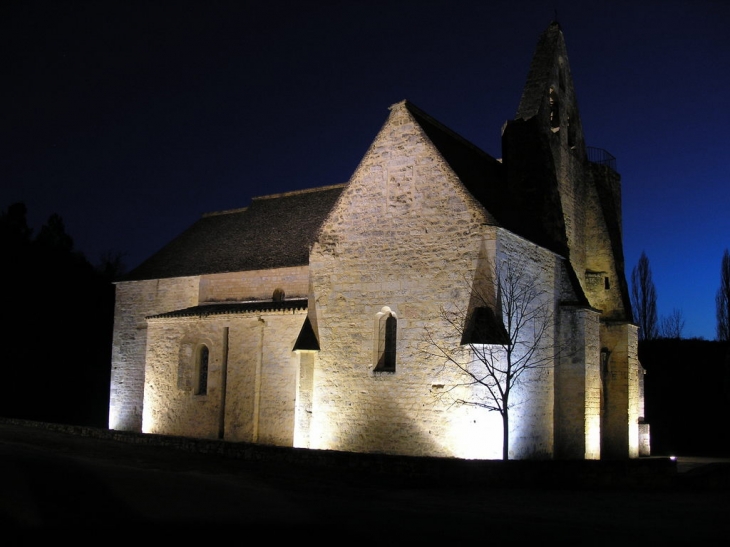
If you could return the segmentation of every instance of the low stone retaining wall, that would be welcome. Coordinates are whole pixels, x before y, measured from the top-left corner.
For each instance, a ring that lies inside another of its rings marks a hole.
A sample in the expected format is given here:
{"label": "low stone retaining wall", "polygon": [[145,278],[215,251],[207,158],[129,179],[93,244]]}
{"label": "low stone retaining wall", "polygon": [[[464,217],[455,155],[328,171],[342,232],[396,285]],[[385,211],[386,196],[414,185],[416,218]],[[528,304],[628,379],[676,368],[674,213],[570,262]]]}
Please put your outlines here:
{"label": "low stone retaining wall", "polygon": [[347,473],[418,484],[431,487],[446,485],[453,487],[474,486],[534,488],[660,488],[674,485],[677,472],[676,462],[666,458],[646,458],[602,461],[588,460],[555,461],[551,460],[530,461],[470,460],[368,454],[283,447],[147,434],[88,427],[8,419],[0,419],[1,423],[44,429],[74,435],[131,444],[160,447],[200,454],[208,454],[246,461],[265,463],[279,463],[304,467],[336,470]]}

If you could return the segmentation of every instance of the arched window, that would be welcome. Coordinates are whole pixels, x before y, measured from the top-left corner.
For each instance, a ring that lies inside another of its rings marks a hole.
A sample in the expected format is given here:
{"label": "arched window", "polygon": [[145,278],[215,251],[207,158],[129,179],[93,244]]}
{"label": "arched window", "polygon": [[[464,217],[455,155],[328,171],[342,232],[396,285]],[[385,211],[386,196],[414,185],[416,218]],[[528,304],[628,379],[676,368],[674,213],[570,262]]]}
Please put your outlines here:
{"label": "arched window", "polygon": [[209,353],[209,348],[205,345],[201,345],[198,349],[196,361],[196,382],[195,395],[203,395],[207,394],[208,375]]}
{"label": "arched window", "polygon": [[379,318],[377,322],[377,357],[375,371],[382,372],[395,372],[396,368],[396,349],[397,327],[397,318],[388,306],[382,308],[381,312],[377,314]]}

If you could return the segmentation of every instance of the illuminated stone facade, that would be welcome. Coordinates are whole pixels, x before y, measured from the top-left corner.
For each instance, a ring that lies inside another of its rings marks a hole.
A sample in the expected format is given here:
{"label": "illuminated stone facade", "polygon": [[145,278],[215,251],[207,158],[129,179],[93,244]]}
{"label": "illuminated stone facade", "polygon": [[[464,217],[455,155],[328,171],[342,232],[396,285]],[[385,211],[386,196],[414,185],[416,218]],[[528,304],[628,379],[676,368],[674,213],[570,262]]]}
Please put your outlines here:
{"label": "illuminated stone facade", "polygon": [[[112,370],[110,428],[321,449],[472,458],[501,458],[502,428],[500,414],[465,405],[445,405],[440,394],[459,382],[457,371],[430,355],[425,332],[449,348],[462,346],[461,335],[444,318],[444,309],[468,309],[476,287],[503,263],[519,263],[527,276],[540,280],[540,291],[552,318],[549,366],[535,370],[513,394],[510,416],[510,458],[567,458],[634,457],[648,450],[648,426],[642,422],[642,375],[624,275],[621,235],[620,180],[607,156],[588,158],[561,30],[553,23],[541,37],[517,115],[503,130],[503,160],[495,160],[408,102],[392,105],[389,117],[347,184],[258,198],[246,209],[206,216],[118,284]],[[487,299],[497,302],[499,296],[493,287]],[[477,388],[466,388],[467,395],[479,395]]]}

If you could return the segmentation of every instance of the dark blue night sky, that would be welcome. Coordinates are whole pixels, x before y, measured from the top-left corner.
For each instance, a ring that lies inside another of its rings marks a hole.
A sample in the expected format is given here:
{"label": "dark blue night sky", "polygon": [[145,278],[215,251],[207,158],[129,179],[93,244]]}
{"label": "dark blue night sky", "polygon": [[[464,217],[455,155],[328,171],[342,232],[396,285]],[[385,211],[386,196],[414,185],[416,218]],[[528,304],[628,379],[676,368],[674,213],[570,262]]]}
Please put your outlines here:
{"label": "dark blue night sky", "polygon": [[253,196],[347,181],[386,118],[388,106],[406,98],[495,157],[500,157],[500,127],[514,116],[538,37],[557,14],[565,35],[587,143],[613,153],[623,180],[625,252],[628,276],[644,249],[652,266],[660,317],[679,308],[687,321],[683,335],[715,338],[715,299],[723,251],[730,246],[730,106],[730,3],[723,0],[578,2],[572,1],[449,1],[91,2],[36,1],[5,1],[0,9],[0,53],[3,66],[0,209],[24,200],[36,231],[52,212],[61,214],[79,249],[95,262],[106,251],[125,253],[127,267],[134,267],[206,212],[246,206]]}

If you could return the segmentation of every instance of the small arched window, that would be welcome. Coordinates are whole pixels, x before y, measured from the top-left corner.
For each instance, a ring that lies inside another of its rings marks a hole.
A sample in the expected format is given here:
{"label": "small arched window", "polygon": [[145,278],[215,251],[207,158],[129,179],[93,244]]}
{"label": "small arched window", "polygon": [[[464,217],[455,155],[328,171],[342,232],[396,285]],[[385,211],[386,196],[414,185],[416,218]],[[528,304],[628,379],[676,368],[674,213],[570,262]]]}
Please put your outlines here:
{"label": "small arched window", "polygon": [[205,345],[201,345],[198,349],[196,360],[196,380],[195,395],[203,395],[207,394],[208,376],[209,354],[209,348]]}
{"label": "small arched window", "polygon": [[377,324],[377,358],[375,371],[382,372],[395,372],[396,368],[396,350],[397,328],[397,319],[394,313],[387,306],[382,308],[381,312],[378,314],[379,318]]}

